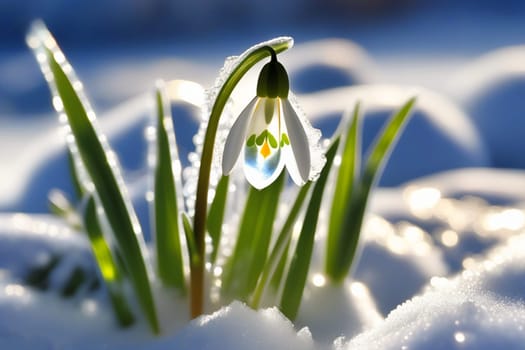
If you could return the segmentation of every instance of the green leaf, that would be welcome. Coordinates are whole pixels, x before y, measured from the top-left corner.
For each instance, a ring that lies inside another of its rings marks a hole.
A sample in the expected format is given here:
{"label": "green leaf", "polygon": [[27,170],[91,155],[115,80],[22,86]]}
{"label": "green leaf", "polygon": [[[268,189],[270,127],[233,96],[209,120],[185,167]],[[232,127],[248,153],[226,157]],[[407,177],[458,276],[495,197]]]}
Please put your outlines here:
{"label": "green leaf", "polygon": [[[119,250],[129,273],[133,288],[144,313],[154,333],[160,333],[159,325],[148,275],[141,248],[144,242],[140,240],[141,234],[140,226],[131,206],[121,189],[122,180],[118,168],[113,159],[108,159],[108,155],[92,122],[96,118],[87,104],[87,99],[83,96],[70,65],[43,24],[35,24],[31,31],[28,42],[34,49],[42,69],[47,78],[54,96],[53,103],[58,112],[65,114],[74,142],[75,147],[70,149],[77,162],[86,169],[92,185],[86,181],[82,184],[85,188],[93,186],[96,193],[97,202],[104,210]],[[72,142],[67,143],[72,148]]]}
{"label": "green leaf", "polygon": [[333,162],[339,142],[339,138],[336,138],[326,153],[326,163],[313,189],[309,204],[306,211],[302,227],[294,254],[291,261],[284,287],[280,305],[280,309],[290,320],[294,320],[298,312],[307,278],[311,259],[315,235],[324,192],[326,184]]}
{"label": "green leaf", "polygon": [[80,219],[75,207],[61,190],[54,189],[49,192],[48,196],[49,208],[52,213],[57,216],[62,218],[73,228],[77,230],[80,229]]}
{"label": "green leaf", "polygon": [[174,287],[181,291],[185,291],[185,281],[179,231],[179,209],[177,201],[177,192],[182,189],[176,187],[180,180],[180,166],[174,168],[171,163],[179,161],[171,113],[171,109],[168,104],[164,85],[159,83],[155,93],[157,110],[156,165],[154,171],[154,185],[153,218],[158,269],[159,277],[165,285]]}
{"label": "green leaf", "polygon": [[285,244],[281,258],[278,263],[269,282],[269,287],[271,292],[276,296],[280,289],[283,283],[283,278],[288,262],[288,256],[292,239],[291,241],[291,237]]}
{"label": "green leaf", "polygon": [[347,275],[351,267],[357,247],[364,217],[369,194],[371,189],[378,178],[396,142],[399,138],[406,123],[415,102],[415,98],[412,98],[402,106],[400,110],[390,118],[374,145],[365,165],[362,177],[358,185],[346,210],[338,239],[333,251],[326,254],[333,254],[333,264],[327,265],[326,270],[328,277],[335,282],[341,283]]}
{"label": "green leaf", "polygon": [[85,203],[82,218],[84,229],[89,239],[94,256],[100,271],[101,275],[105,282],[110,298],[111,303],[118,321],[121,326],[128,326],[133,324],[134,320],[133,316],[127,303],[123,291],[122,280],[122,276],[114,259],[107,243],[103,236],[102,230],[99,223],[96,212],[95,203],[92,196],[87,196]]}
{"label": "green leaf", "polygon": [[28,285],[34,288],[45,291],[50,287],[50,283],[51,275],[62,259],[64,257],[54,254],[45,262],[39,262],[35,267],[30,267],[28,273],[23,279],[24,284]]}
{"label": "green leaf", "polygon": [[279,202],[279,198],[284,185],[285,173],[283,171],[276,181],[266,188],[261,191],[251,187],[247,198],[242,218],[239,226],[239,230],[235,247],[232,255],[226,264],[222,284],[223,288],[222,292],[227,297],[246,301],[256,286],[257,281],[266,261],[269,245],[272,236],[273,226]]}
{"label": "green leaf", "polygon": [[68,157],[68,163],[70,174],[71,179],[74,191],[76,198],[75,198],[77,202],[85,195],[84,191],[80,183],[79,176],[78,178],[77,170],[75,167],[74,160],[70,150],[69,149],[67,153]]}
{"label": "green leaf", "polygon": [[364,170],[362,181],[362,186],[367,191],[371,188],[375,181],[380,175],[392,150],[403,131],[411,111],[416,101],[415,97],[407,101],[400,109],[397,113],[393,115],[386,126],[385,126],[375,144],[367,160]]}
{"label": "green leaf", "polygon": [[214,198],[210,206],[207,223],[208,232],[212,241],[212,249],[210,261],[213,265],[215,261],[218,253],[219,245],[222,233],[222,227],[229,184],[229,176],[222,176],[217,185]]}
{"label": "green leaf", "polygon": [[293,231],[292,230],[309,190],[311,183],[309,180],[299,191],[293,205],[273,247],[257,285],[253,296],[251,306],[257,309],[265,289],[270,281],[269,280],[270,278],[278,284],[280,280],[285,267],[287,254]]}
{"label": "green leaf", "polygon": [[[66,298],[74,296],[75,294],[86,280],[86,274],[83,269],[76,265],[73,269],[65,284],[61,288],[61,296]],[[127,325],[122,325],[125,326]]]}
{"label": "green leaf", "polygon": [[342,233],[343,222],[351,201],[352,192],[356,183],[360,159],[360,142],[359,138],[360,134],[359,107],[360,107],[358,102],[355,107],[351,118],[343,118],[343,120],[348,119],[348,128],[344,134],[345,143],[341,153],[341,161],[334,190],[329,220],[329,228],[327,237],[326,256],[326,266],[330,266],[330,270],[334,269],[334,265],[339,262],[335,260],[336,254],[332,254],[337,248],[339,242],[339,238]]}
{"label": "green leaf", "polygon": [[181,215],[183,224],[183,228],[185,233],[186,240],[188,248],[190,259],[194,264],[199,263],[200,257],[200,256],[197,250],[196,245],[194,238],[194,233],[189,218],[185,212],[184,211]]}

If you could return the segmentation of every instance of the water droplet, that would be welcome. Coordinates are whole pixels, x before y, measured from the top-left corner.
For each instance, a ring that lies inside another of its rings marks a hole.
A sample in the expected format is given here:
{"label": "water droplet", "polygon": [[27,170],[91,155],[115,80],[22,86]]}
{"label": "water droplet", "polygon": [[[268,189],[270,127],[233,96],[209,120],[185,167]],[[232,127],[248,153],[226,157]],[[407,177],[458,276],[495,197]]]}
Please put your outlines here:
{"label": "water droplet", "polygon": [[317,287],[322,287],[326,284],[326,280],[325,276],[319,273],[317,273],[313,275],[312,280],[313,285]]}
{"label": "water droplet", "polygon": [[54,52],[53,55],[54,58],[59,65],[62,65],[66,63],[66,61],[65,57],[62,52],[61,52],[57,50],[57,51]]}
{"label": "water droplet", "polygon": [[453,247],[457,245],[459,240],[458,235],[455,231],[451,230],[446,230],[444,231],[443,231],[440,238],[443,245],[447,247]]}
{"label": "water droplet", "polygon": [[464,333],[462,332],[457,332],[454,334],[454,338],[456,342],[460,343],[464,343],[466,339],[466,337]]}
{"label": "water droplet", "polygon": [[87,314],[88,315],[93,315],[97,312],[98,308],[98,307],[97,303],[93,300],[88,299],[88,300],[83,301],[81,307],[83,312]]}
{"label": "water droplet", "polygon": [[145,194],[145,198],[147,202],[153,202],[154,198],[154,192],[152,191],[147,191]]}
{"label": "water droplet", "polygon": [[215,266],[213,270],[213,274],[215,277],[219,277],[221,276],[223,271],[222,267],[218,266]]}
{"label": "water droplet", "polygon": [[4,288],[4,292],[7,296],[16,297],[21,297],[25,295],[26,291],[26,290],[22,285],[16,284],[9,284]]}
{"label": "water droplet", "polygon": [[62,112],[64,107],[63,104],[62,100],[59,96],[55,96],[52,98],[52,102],[53,106],[58,113]]}
{"label": "water droplet", "polygon": [[358,298],[363,298],[367,296],[368,292],[367,286],[360,282],[352,282],[350,288],[351,294]]}
{"label": "water droplet", "polygon": [[438,189],[430,187],[408,187],[405,191],[404,195],[407,202],[411,211],[417,216],[427,218],[432,215],[432,210],[436,207],[439,202],[441,198],[441,193]]}

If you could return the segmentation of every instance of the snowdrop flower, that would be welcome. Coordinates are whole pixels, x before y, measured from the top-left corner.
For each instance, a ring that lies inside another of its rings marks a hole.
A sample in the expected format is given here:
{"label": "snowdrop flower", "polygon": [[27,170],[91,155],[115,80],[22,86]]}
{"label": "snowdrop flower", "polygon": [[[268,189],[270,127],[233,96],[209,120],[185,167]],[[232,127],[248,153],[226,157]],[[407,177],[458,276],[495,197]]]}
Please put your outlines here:
{"label": "snowdrop flower", "polygon": [[257,95],[244,109],[234,123],[225,141],[222,163],[222,170],[225,175],[230,174],[243,150],[243,165],[246,178],[253,187],[261,189],[266,187],[276,180],[286,165],[292,179],[297,185],[301,186],[309,179],[311,160],[309,141],[302,123],[288,98],[289,88],[288,74],[282,64],[277,61],[276,55],[271,48],[271,61],[262,68],[259,76],[257,88]]}

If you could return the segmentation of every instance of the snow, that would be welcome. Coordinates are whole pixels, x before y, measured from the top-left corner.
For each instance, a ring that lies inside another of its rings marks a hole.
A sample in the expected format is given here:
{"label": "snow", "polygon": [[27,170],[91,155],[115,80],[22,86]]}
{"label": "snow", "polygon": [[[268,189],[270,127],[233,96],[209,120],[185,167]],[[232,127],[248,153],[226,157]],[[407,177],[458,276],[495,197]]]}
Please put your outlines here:
{"label": "snow", "polygon": [[[368,217],[361,257],[352,280],[347,280],[343,287],[334,287],[326,283],[322,276],[314,274],[307,289],[295,327],[275,309],[252,310],[237,302],[186,324],[181,322],[173,329],[173,323],[164,336],[152,338],[145,323],[140,323],[132,329],[117,331],[101,292],[80,294],[71,299],[62,299],[52,291],[43,293],[23,285],[21,279],[22,274],[51,251],[78,258],[62,262],[66,266],[91,263],[86,241],[81,235],[68,229],[62,222],[43,215],[4,214],[0,219],[0,246],[2,250],[0,265],[0,311],[10,317],[2,318],[2,345],[19,348],[69,346],[80,348],[135,348],[162,349],[174,347],[185,349],[239,348],[269,349],[304,348],[332,348],[337,350],[356,349],[397,349],[401,348],[450,349],[519,348],[524,340],[525,308],[524,299],[525,255],[523,251],[525,219],[522,209],[487,205],[478,207],[477,218],[481,220],[491,213],[485,209],[514,210],[521,219],[516,226],[496,229],[497,242],[475,256],[464,250],[464,267],[454,274],[445,257],[449,248],[417,226],[404,222],[393,224],[376,214]],[[477,184],[490,184],[496,172],[487,170],[452,171],[451,172],[416,181],[396,190],[407,208],[416,197],[402,194],[422,185],[435,207],[456,193],[448,187],[450,175],[458,177],[476,174]],[[517,197],[511,190],[519,179],[518,174],[506,174],[517,181],[498,182],[500,199],[507,193]],[[62,337],[62,329],[67,326],[71,332],[66,338]],[[165,318],[173,320],[164,304]],[[438,197],[432,194],[430,187],[442,194]],[[465,233],[458,231],[458,245]],[[423,219],[412,214],[414,221]],[[436,219],[427,216],[426,223]],[[372,205],[374,212],[382,210]],[[492,188],[489,199],[497,189]],[[378,198],[384,191],[378,190]],[[393,212],[385,211],[387,217]],[[525,175],[520,173],[523,182]]]}
{"label": "snow", "polygon": [[328,344],[341,335],[350,337],[358,334],[375,326],[381,322],[382,318],[366,285],[360,282],[352,281],[345,281],[343,286],[334,286],[326,283],[323,276],[319,274],[313,276],[304,293],[303,300],[296,323],[297,327],[308,327],[318,344]]}
{"label": "snow", "polygon": [[234,302],[229,306],[225,307],[211,315],[199,317],[175,337],[170,345],[182,349],[261,349],[288,349],[292,348],[303,349],[315,349],[310,333],[307,329],[295,330],[293,324],[274,308],[266,309],[256,312],[238,302]]}
{"label": "snow", "polygon": [[524,234],[513,237],[505,244],[488,253],[489,258],[483,260],[451,279],[433,277],[425,293],[404,303],[391,312],[381,325],[356,337],[339,349],[407,349],[411,348],[430,349],[484,349],[497,348],[516,349],[521,348],[524,340],[525,310],[523,284],[525,257],[523,253]]}
{"label": "snow", "polygon": [[[255,311],[238,302],[189,322],[187,305],[170,291],[156,289],[156,296],[161,298],[160,315],[165,335],[157,338],[150,333],[146,323],[142,321],[130,329],[118,330],[102,290],[91,291],[81,287],[74,296],[67,298],[59,296],[60,287],[66,282],[70,270],[78,266],[90,268],[87,273],[96,274],[86,238],[78,232],[73,232],[62,222],[47,215],[32,216],[19,214],[0,216],[0,310],[3,315],[0,319],[0,343],[4,348],[31,349],[38,344],[39,349],[71,348],[84,349],[164,349],[168,348],[187,349],[243,348],[260,349],[287,349],[291,346],[303,349],[314,349],[314,343],[307,328],[296,331],[293,324],[275,308]],[[52,271],[49,290],[26,286],[25,279],[29,270],[44,263],[45,257],[52,254],[62,256],[58,267]],[[69,330],[66,337],[63,333],[64,329]]]}
{"label": "snow", "polygon": [[[151,335],[143,319],[126,331],[116,327],[103,287],[89,285],[98,276],[85,238],[47,214],[47,194],[53,187],[71,193],[64,145],[41,78],[27,56],[15,55],[0,63],[2,111],[7,117],[0,119],[0,313],[0,348],[37,349],[333,349],[520,349],[525,341],[525,181],[522,92],[524,83],[524,47],[515,45],[522,32],[521,17],[495,18],[485,15],[486,26],[474,21],[473,32],[457,30],[463,14],[474,10],[470,1],[451,14],[450,27],[439,21],[440,5],[433,6],[437,16],[418,15],[413,21],[383,23],[375,36],[370,28],[355,32],[357,41],[366,43],[366,49],[347,39],[304,40],[282,56],[298,101],[312,122],[327,138],[335,129],[341,114],[361,100],[365,111],[363,130],[364,153],[386,118],[411,96],[418,95],[417,108],[384,173],[380,185],[373,193],[359,249],[359,260],[342,286],[331,286],[322,274],[322,243],[315,248],[312,270],[297,321],[293,324],[273,307],[256,311],[237,301],[223,307],[209,304],[206,315],[188,322],[187,305],[174,292],[156,287],[155,294],[162,301],[159,310],[164,332],[159,338]],[[122,53],[89,62],[79,59],[79,75],[98,108],[102,106],[98,125],[118,155],[136,212],[149,238],[147,218],[147,142],[143,130],[150,124],[151,94],[155,79],[189,79],[210,87],[221,63],[214,58],[242,50],[241,40],[231,44],[210,42],[205,50],[181,46],[199,58],[154,56],[131,58]],[[201,114],[194,106],[206,97],[197,84],[193,94],[177,105],[174,125],[184,168],[197,163],[192,136],[198,132]],[[232,116],[253,95],[255,72],[242,81],[231,102]],[[50,273],[48,285],[29,281],[30,273],[49,265],[58,256],[60,264]],[[86,279],[69,297],[61,295],[72,275],[80,269]],[[455,51],[463,39],[481,31],[485,33],[462,51]],[[485,31],[497,27],[509,34],[499,41]],[[481,55],[477,54],[502,43],[515,44]],[[203,7],[198,14],[209,19],[213,9]],[[442,46],[451,50],[437,53],[423,51]],[[420,45],[421,51],[402,52],[410,45]],[[325,231],[320,227],[316,241],[321,242]],[[209,54],[213,47],[221,47],[224,52]],[[427,31],[438,23],[441,33]],[[186,180],[195,174],[185,169]],[[258,1],[256,8],[265,9]]]}

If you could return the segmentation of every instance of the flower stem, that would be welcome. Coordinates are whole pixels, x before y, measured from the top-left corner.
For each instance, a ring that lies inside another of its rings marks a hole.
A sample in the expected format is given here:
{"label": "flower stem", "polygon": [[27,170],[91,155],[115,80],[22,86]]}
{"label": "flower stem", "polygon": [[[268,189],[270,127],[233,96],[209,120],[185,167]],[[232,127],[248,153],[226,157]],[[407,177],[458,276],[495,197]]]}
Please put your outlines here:
{"label": "flower stem", "polygon": [[205,234],[207,215],[208,193],[214,144],[221,114],[234,88],[251,67],[261,60],[269,56],[283,51],[292,46],[292,40],[283,40],[273,44],[257,47],[251,51],[242,56],[233,70],[220,89],[212,108],[204,139],[197,185],[194,221],[194,227],[193,227],[197,253],[200,258],[190,264],[191,278],[190,277],[191,289],[191,315],[193,318],[202,314],[203,310],[203,306],[204,292],[203,287],[204,283],[205,247]]}

